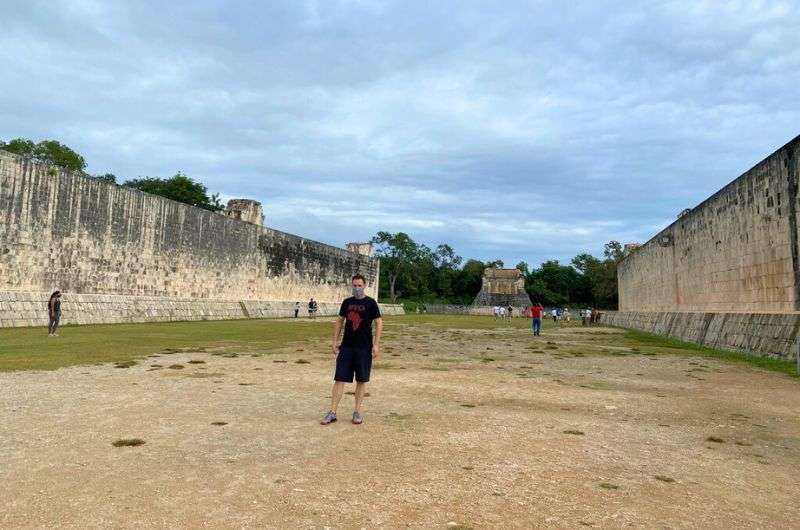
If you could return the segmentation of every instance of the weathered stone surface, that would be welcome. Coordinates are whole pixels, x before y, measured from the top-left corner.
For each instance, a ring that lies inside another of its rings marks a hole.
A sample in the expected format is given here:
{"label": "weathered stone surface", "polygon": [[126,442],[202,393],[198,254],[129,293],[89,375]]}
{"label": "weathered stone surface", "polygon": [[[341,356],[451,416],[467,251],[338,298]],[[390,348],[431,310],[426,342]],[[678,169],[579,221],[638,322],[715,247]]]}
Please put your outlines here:
{"label": "weathered stone surface", "polygon": [[[86,321],[116,321],[98,314],[119,303],[125,308],[113,313],[124,321],[162,319],[241,318],[240,302],[307,302],[311,296],[321,304],[337,304],[350,294],[350,277],[358,271],[368,279],[368,294],[376,298],[379,269],[379,259],[303,238],[131,189],[110,184],[65,171],[51,172],[47,166],[0,151],[0,292],[0,326],[17,325],[24,321],[43,322],[44,303],[29,294],[64,290],[67,300],[84,303],[77,295],[109,296],[108,300],[97,298],[86,299]],[[246,204],[247,220],[261,210]],[[263,309],[267,313],[279,312],[283,309]],[[78,321],[77,310],[69,318]]]}
{"label": "weathered stone surface", "polygon": [[227,206],[222,213],[234,219],[259,225],[264,225],[264,216],[261,203],[257,201],[249,199],[232,199],[228,201]]}
{"label": "weathered stone surface", "polygon": [[529,296],[525,290],[525,281],[521,272],[517,268],[509,269],[487,268],[484,272],[481,289],[473,302],[473,306],[506,306],[510,305],[523,307],[532,305]]}
{"label": "weathered stone surface", "polygon": [[800,313],[763,313],[759,314],[710,312],[661,312],[603,311],[601,318],[602,323],[620,327],[639,330],[679,339],[713,348],[740,352],[750,354],[788,359],[795,358],[798,348],[795,338],[800,328]]}
{"label": "weathered stone surface", "polygon": [[[215,320],[254,318],[288,318],[294,316],[294,302],[286,301],[184,299],[162,297],[84,294],[66,292],[62,299],[62,324],[89,324],[135,322]],[[0,292],[0,327],[47,325],[47,303],[50,292]],[[317,316],[332,316],[338,314],[340,302],[319,302]],[[381,314],[390,315],[405,314],[401,305],[380,304]],[[308,317],[306,305],[301,305],[300,317]]]}
{"label": "weathered stone surface", "polygon": [[618,269],[620,310],[627,312],[695,311],[769,313],[800,311],[800,265],[798,261],[798,224],[797,220],[800,141],[799,136],[693,209],[682,214],[677,220],[639,248],[630,250],[630,254],[621,262]]}

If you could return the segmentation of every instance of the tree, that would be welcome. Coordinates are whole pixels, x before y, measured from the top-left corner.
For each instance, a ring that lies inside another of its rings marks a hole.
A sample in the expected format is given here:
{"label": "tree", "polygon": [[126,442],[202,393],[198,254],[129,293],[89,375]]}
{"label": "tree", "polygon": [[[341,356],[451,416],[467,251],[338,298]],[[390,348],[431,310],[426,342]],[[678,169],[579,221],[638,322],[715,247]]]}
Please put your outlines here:
{"label": "tree", "polygon": [[527,276],[530,272],[528,263],[524,261],[520,261],[515,267],[517,269],[525,276]]}
{"label": "tree", "polygon": [[624,257],[624,250],[622,245],[618,241],[612,240],[604,245],[604,255],[607,260],[611,260],[615,263],[619,263]]}
{"label": "tree", "polygon": [[602,260],[585,253],[577,255],[572,261],[573,266],[582,274],[589,288],[593,304],[602,307],[616,307],[618,302],[617,265],[623,257],[622,247],[619,242],[611,241],[604,246],[604,259]]}
{"label": "tree", "polygon": [[110,173],[104,173],[106,174],[98,175],[94,175],[90,177],[96,180],[102,181],[110,183],[116,183],[116,177],[114,174]]}
{"label": "tree", "polygon": [[392,304],[397,302],[397,281],[401,274],[411,269],[417,262],[420,256],[420,246],[404,232],[392,233],[380,231],[371,239],[372,243],[377,246],[376,253],[381,259],[382,270],[387,272],[390,298]]}
{"label": "tree", "polygon": [[179,172],[172,177],[167,179],[147,177],[127,181],[122,185],[171,199],[180,202],[212,211],[218,211],[224,209],[217,194],[209,196],[205,185],[192,179],[183,173]]}
{"label": "tree", "polygon": [[31,140],[23,138],[17,138],[6,142],[0,141],[0,149],[33,159],[54,166],[73,171],[81,171],[85,170],[86,164],[85,159],[79,154],[67,146],[55,140],[45,140],[35,143]]}

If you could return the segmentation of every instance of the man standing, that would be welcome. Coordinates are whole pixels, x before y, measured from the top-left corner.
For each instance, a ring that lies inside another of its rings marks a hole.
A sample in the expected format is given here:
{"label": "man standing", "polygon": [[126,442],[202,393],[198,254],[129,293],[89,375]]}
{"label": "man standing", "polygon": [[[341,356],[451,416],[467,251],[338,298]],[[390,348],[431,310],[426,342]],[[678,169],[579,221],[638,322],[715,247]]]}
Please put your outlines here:
{"label": "man standing", "polygon": [[[357,425],[363,423],[362,406],[367,381],[369,382],[372,360],[379,356],[382,330],[382,319],[377,302],[365,294],[366,281],[362,275],[356,274],[352,279],[352,288],[353,296],[344,300],[335,323],[332,347],[333,352],[336,357],[336,367],[332,392],[330,409],[321,422],[324,426],[337,421],[337,408],[343,394],[345,383],[352,383],[355,374],[356,385],[355,396],[355,410],[352,417],[352,423]],[[340,345],[338,341],[344,324],[344,335]],[[375,324],[375,335],[373,340],[372,328],[373,320]]]}
{"label": "man standing", "polygon": [[296,301],[294,305],[294,318],[298,318],[299,311],[300,309],[300,305],[299,301]]}
{"label": "man standing", "polygon": [[543,307],[540,303],[537,302],[530,308],[532,320],[532,330],[534,336],[539,336],[541,327],[541,319],[542,315]]}

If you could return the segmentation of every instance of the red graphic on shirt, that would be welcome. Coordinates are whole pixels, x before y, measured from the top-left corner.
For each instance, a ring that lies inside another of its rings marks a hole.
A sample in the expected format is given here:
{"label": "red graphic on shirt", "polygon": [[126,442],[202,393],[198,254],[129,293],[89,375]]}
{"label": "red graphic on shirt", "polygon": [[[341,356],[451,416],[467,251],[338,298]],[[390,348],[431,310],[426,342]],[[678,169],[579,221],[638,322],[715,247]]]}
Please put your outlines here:
{"label": "red graphic on shirt", "polygon": [[365,311],[365,306],[361,305],[351,305],[348,307],[347,320],[350,322],[352,331],[355,332],[359,328],[362,321],[361,313]]}

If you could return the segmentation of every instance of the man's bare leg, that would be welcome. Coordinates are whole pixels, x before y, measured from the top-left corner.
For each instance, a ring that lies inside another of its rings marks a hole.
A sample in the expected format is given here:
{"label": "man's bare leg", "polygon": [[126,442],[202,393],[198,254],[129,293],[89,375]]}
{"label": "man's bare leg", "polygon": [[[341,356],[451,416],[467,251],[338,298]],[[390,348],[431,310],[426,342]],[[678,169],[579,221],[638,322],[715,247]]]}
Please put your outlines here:
{"label": "man's bare leg", "polygon": [[344,389],[344,382],[340,381],[335,381],[332,388],[331,405],[330,412],[336,413],[338,405],[343,395]]}
{"label": "man's bare leg", "polygon": [[366,383],[362,382],[357,382],[356,386],[355,395],[355,411],[360,415],[362,412],[362,405],[365,392],[366,388]]}

